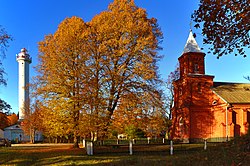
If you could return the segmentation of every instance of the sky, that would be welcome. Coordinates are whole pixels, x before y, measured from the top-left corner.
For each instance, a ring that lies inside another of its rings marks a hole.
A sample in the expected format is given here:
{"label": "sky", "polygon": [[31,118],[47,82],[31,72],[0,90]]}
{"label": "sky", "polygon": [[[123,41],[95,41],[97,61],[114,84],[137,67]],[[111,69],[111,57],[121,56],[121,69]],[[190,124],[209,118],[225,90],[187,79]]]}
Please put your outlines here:
{"label": "sky", "polygon": [[[30,66],[30,80],[37,75],[35,67],[38,61],[38,42],[43,40],[46,35],[55,33],[59,24],[67,17],[77,16],[82,18],[85,22],[89,21],[96,15],[107,9],[112,0],[42,0],[38,1],[32,0],[0,0],[0,23],[13,38],[6,53],[6,58],[2,61],[6,72],[7,86],[0,86],[0,97],[12,106],[12,112],[18,113],[18,64],[16,61],[16,55],[20,52],[21,48],[27,48],[32,59],[32,63]],[[178,62],[178,58],[182,53],[189,34],[190,29],[191,15],[194,10],[198,8],[199,0],[135,0],[136,6],[146,9],[149,18],[153,17],[157,19],[160,27],[163,33],[164,38],[161,44],[162,50],[158,53],[164,56],[159,63],[159,71],[163,80],[167,80],[169,73],[174,70]],[[204,49],[203,51],[206,55],[205,64],[206,74],[215,76],[214,81],[233,82],[249,82],[242,77],[250,74],[250,57],[245,58],[232,55],[223,56],[219,60],[213,55],[208,53],[208,46],[202,44],[202,36],[199,30],[192,28],[193,32],[197,35],[196,39],[199,46]]]}

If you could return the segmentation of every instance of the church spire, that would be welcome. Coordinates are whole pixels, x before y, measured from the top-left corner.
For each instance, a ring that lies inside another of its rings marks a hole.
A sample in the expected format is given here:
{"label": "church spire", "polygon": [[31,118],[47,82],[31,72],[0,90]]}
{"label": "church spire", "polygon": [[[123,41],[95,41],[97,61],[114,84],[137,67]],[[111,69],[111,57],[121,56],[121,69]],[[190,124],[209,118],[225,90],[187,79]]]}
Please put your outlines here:
{"label": "church spire", "polygon": [[190,30],[189,36],[187,40],[186,44],[184,48],[183,55],[184,53],[193,52],[202,53],[202,52],[195,39],[193,35],[192,30]]}

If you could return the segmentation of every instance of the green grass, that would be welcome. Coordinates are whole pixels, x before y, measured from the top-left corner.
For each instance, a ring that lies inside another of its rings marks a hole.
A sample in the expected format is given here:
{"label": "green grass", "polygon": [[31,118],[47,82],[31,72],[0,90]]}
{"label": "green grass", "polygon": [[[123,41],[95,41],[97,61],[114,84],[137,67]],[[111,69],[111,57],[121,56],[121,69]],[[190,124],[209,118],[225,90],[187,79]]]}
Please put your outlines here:
{"label": "green grass", "polygon": [[250,157],[249,153],[241,153],[235,144],[208,144],[208,149],[205,151],[202,144],[189,144],[175,145],[173,157],[169,155],[169,145],[159,145],[133,145],[133,156],[129,155],[128,150],[128,146],[124,145],[117,148],[110,146],[96,146],[94,150],[94,156],[88,156],[83,148],[73,150],[72,145],[59,145],[55,146],[51,145],[37,146],[25,146],[5,148],[3,147],[0,148],[0,165],[50,165],[88,165],[92,166],[107,165],[111,165],[128,166],[133,165],[144,166],[179,165],[229,165],[236,164],[247,165],[250,161]]}

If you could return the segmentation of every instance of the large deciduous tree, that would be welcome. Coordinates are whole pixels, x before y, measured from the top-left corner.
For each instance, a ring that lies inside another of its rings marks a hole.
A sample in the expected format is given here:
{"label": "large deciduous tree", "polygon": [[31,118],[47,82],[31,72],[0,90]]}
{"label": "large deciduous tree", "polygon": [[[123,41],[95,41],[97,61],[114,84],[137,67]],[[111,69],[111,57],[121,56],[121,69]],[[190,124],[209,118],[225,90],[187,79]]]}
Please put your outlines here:
{"label": "large deciduous tree", "polygon": [[[125,0],[116,0],[110,4],[107,10],[94,17],[90,22],[84,23],[81,18],[75,17],[65,19],[59,26],[55,34],[49,35],[39,44],[40,60],[38,67],[40,75],[38,79],[40,83],[37,90],[44,100],[44,104],[49,111],[56,116],[60,116],[73,126],[70,127],[75,137],[75,146],[78,138],[82,131],[96,134],[106,132],[110,123],[111,118],[120,100],[130,94],[141,96],[145,92],[149,93],[158,91],[159,80],[157,62],[160,58],[157,53],[162,36],[162,34],[154,18],[149,19],[145,10],[137,7],[133,0],[129,1]],[[83,122],[83,120],[91,119],[88,121]]]}
{"label": "large deciduous tree", "polygon": [[205,44],[211,44],[210,50],[211,50],[213,54],[216,54],[218,58],[224,55],[235,53],[235,55],[241,55],[246,58],[246,54],[245,50],[250,48],[250,39],[249,35],[250,25],[250,0],[200,0],[200,4],[198,9],[194,12],[193,16],[193,20],[198,24],[194,25],[199,28],[202,23],[202,33],[204,36],[204,40],[203,40]]}
{"label": "large deciduous tree", "polygon": [[[79,117],[80,111],[82,108],[83,100],[86,95],[84,94],[85,90],[82,88],[86,88],[86,81],[88,81],[88,78],[85,73],[88,71],[87,65],[87,61],[88,53],[84,47],[86,47],[88,41],[84,41],[83,39],[85,35],[86,25],[83,20],[77,17],[72,17],[64,20],[59,26],[57,30],[54,35],[49,35],[45,37],[45,40],[39,43],[39,49],[40,53],[39,58],[40,62],[38,66],[38,71],[41,73],[38,79],[40,83],[37,90],[38,94],[41,94],[44,99],[44,103],[51,112],[49,113],[52,115],[57,115],[62,122],[66,119],[72,119],[69,123],[73,125],[72,128],[74,135],[74,146],[78,148]],[[63,126],[59,126],[54,129],[53,127],[54,131]],[[55,118],[50,120],[56,120],[55,116],[51,116]],[[46,118],[51,118],[47,116]]]}
{"label": "large deciduous tree", "polygon": [[91,28],[95,30],[95,40],[93,44],[98,48],[93,56],[95,58],[101,60],[95,67],[97,84],[102,96],[101,97],[105,102],[103,108],[107,110],[107,117],[110,119],[120,99],[125,95],[135,93],[142,93],[145,91],[155,91],[158,82],[157,67],[156,62],[160,58],[157,53],[162,36],[162,34],[157,24],[157,20],[153,18],[149,19],[145,10],[137,7],[133,0],[129,1],[125,0],[115,0],[111,5],[110,3],[108,10],[103,12],[92,19],[90,23]]}

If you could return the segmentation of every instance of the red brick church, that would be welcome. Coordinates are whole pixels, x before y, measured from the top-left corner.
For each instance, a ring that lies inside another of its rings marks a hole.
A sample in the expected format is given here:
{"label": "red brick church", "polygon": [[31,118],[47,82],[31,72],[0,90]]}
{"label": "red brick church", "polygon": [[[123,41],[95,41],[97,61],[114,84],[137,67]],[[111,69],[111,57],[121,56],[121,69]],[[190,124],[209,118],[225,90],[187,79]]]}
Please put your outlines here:
{"label": "red brick church", "polygon": [[250,121],[250,84],[226,82],[213,82],[214,76],[208,75],[205,74],[205,65],[204,63],[205,55],[199,47],[191,31],[190,33],[182,55],[178,58],[180,67],[180,78],[174,82],[174,106],[172,110],[172,129],[171,134],[173,139],[179,139],[185,142],[192,142],[199,141],[206,139],[209,141],[225,141],[233,137],[247,133],[248,128]]}

